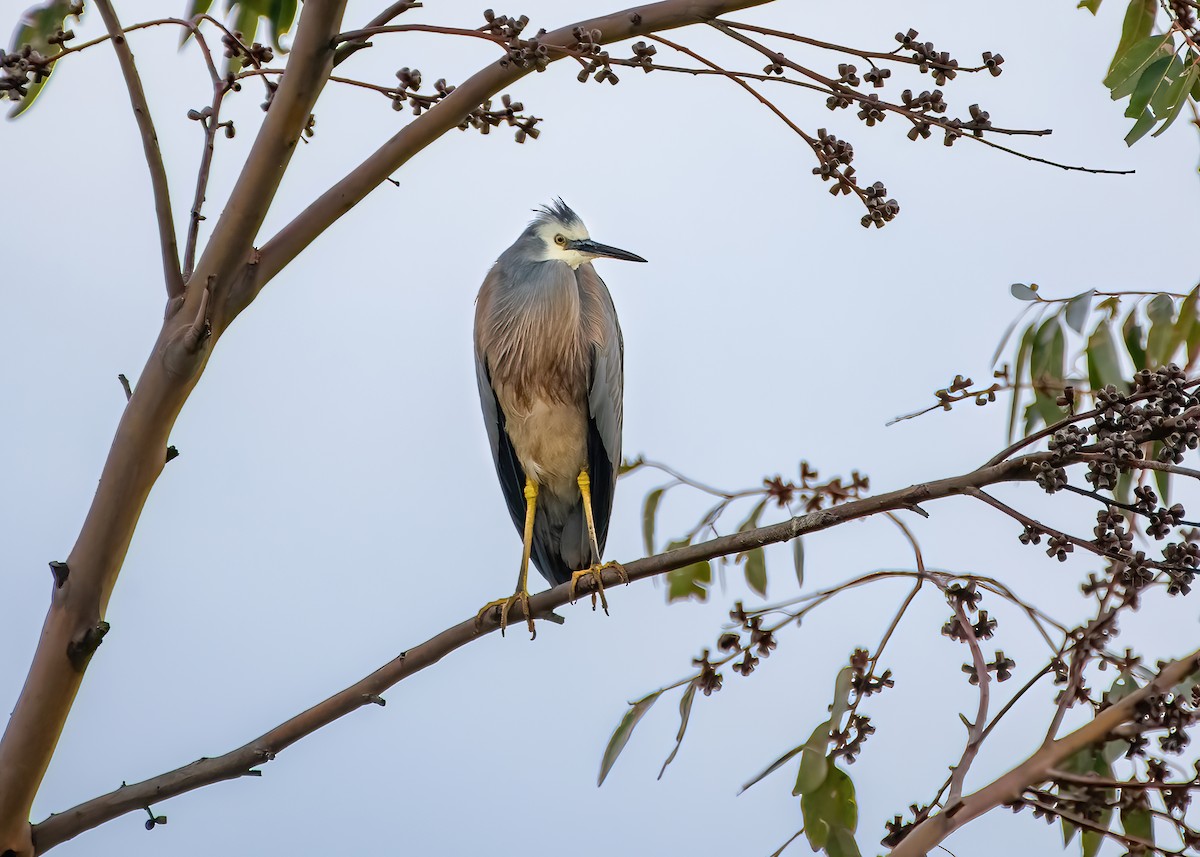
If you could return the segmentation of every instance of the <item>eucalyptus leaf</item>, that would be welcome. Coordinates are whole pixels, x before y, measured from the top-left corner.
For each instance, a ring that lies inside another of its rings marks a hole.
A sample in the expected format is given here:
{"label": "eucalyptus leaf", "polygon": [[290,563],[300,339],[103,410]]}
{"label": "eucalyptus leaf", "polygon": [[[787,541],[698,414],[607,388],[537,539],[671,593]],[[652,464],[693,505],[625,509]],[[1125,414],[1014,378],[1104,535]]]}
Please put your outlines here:
{"label": "eucalyptus leaf", "polygon": [[1036,290],[1027,285],[1020,283],[1013,283],[1010,287],[1010,292],[1014,298],[1023,301],[1038,301],[1039,297]]}
{"label": "eucalyptus leaf", "polygon": [[[1018,385],[1026,379],[1025,371],[1032,349],[1037,329],[1035,320],[1025,331],[1018,345],[1013,378],[1013,382]],[[1015,436],[1020,403],[1021,399],[1018,388],[1013,391],[1011,399],[1008,426],[1008,441],[1011,443]]]}
{"label": "eucalyptus leaf", "polygon": [[697,689],[697,685],[694,681],[688,685],[681,698],[679,707],[681,720],[674,747],[664,762],[658,776],[660,780],[668,767],[675,757],[682,743],[690,717],[690,713]]}
{"label": "eucalyptus leaf", "polygon": [[852,834],[856,829],[858,812],[853,782],[847,774],[828,760],[828,774],[818,789],[804,794],[800,800],[806,835],[812,848],[816,850],[826,847],[833,831],[842,830]]}
{"label": "eucalyptus leaf", "polygon": [[1131,46],[1115,63],[1110,72],[1104,79],[1104,83],[1111,91],[1111,97],[1114,101],[1131,95],[1142,74],[1151,63],[1164,56],[1171,56],[1174,52],[1174,44],[1170,34],[1160,36],[1150,36]]}
{"label": "eucalyptus leaf", "polygon": [[1149,36],[1153,27],[1157,8],[1155,0],[1130,0],[1123,22],[1119,43],[1114,55],[1113,66],[1117,64],[1124,53],[1132,46]]}
{"label": "eucalyptus leaf", "polygon": [[1160,90],[1169,86],[1167,73],[1174,59],[1170,56],[1164,56],[1153,61],[1143,72],[1139,78],[1131,95],[1129,104],[1125,113],[1127,118],[1141,117]]}
{"label": "eucalyptus leaf", "polygon": [[802,589],[804,584],[805,568],[805,551],[802,537],[798,536],[792,540],[792,550],[795,575],[797,580],[798,586]]}
{"label": "eucalyptus leaf", "polygon": [[1124,323],[1122,331],[1124,341],[1135,371],[1147,368],[1147,356],[1143,331],[1136,317],[1136,313],[1131,312]]}
{"label": "eucalyptus leaf", "polygon": [[[1197,300],[1200,295],[1200,286],[1196,286],[1183,300],[1174,327],[1171,332],[1169,342],[1165,350],[1164,362],[1172,362],[1188,340],[1197,321]],[[1181,358],[1178,362],[1187,363],[1186,356]]]}
{"label": "eucalyptus leaf", "polygon": [[1124,378],[1117,344],[1110,322],[1104,321],[1094,331],[1088,341],[1086,352],[1090,386],[1093,391],[1097,391],[1108,385],[1113,385],[1117,390],[1125,391],[1128,385]]}
{"label": "eucalyptus leaf", "polygon": [[808,740],[801,748],[801,761],[792,795],[801,795],[816,791],[824,782],[830,767],[826,754],[830,738],[831,723],[827,720],[816,727]]}
{"label": "eucalyptus leaf", "polygon": [[1153,128],[1156,120],[1152,114],[1148,109],[1143,109],[1141,113],[1130,132],[1125,136],[1124,140],[1128,146],[1132,146]]}
{"label": "eucalyptus leaf", "polygon": [[1150,842],[1154,842],[1153,819],[1149,808],[1142,806],[1121,807],[1121,821],[1123,830],[1126,835]]}
{"label": "eucalyptus leaf", "polygon": [[1159,294],[1150,301],[1146,312],[1151,324],[1147,340],[1147,368],[1156,369],[1164,365],[1169,358],[1168,347],[1172,339],[1175,323],[1175,302],[1169,295]]}
{"label": "eucalyptus leaf", "polygon": [[648,557],[654,554],[655,535],[657,511],[667,487],[660,487],[648,493],[644,502],[642,528],[645,553]]}
{"label": "eucalyptus leaf", "polygon": [[[64,29],[71,14],[71,0],[49,0],[28,8],[21,16],[10,43],[9,51],[16,54],[25,44],[44,56],[52,56],[61,50],[61,46],[52,44],[49,40],[60,29]],[[26,89],[26,95],[15,100],[16,104],[8,114],[8,118],[14,119],[30,108],[42,92],[57,65],[50,65],[46,75],[39,81],[31,80]],[[12,98],[9,93],[3,92],[0,96]]]}
{"label": "eucalyptus leaf", "polygon": [[707,561],[702,561],[667,572],[667,598],[669,603],[679,600],[693,599],[702,602],[707,599],[708,589],[712,581],[712,573],[711,564]]}
{"label": "eucalyptus leaf", "polygon": [[765,597],[767,593],[767,573],[765,559],[765,553],[763,548],[759,547],[746,552],[745,577],[750,588],[761,597]]}
{"label": "eucalyptus leaf", "polygon": [[1089,289],[1068,301],[1065,308],[1064,317],[1067,325],[1077,333],[1082,334],[1090,313],[1092,296],[1096,293],[1094,289]]}
{"label": "eucalyptus leaf", "polygon": [[597,785],[601,785],[607,776],[616,760],[625,747],[636,725],[654,703],[661,694],[661,691],[656,691],[630,704],[629,710],[625,713],[609,741],[602,758]]}
{"label": "eucalyptus leaf", "polygon": [[799,745],[781,756],[773,762],[765,769],[742,785],[738,793],[740,794],[759,782],[767,776],[780,768],[798,754],[802,752],[805,745]]}
{"label": "eucalyptus leaf", "polygon": [[854,670],[848,666],[842,668],[836,676],[833,702],[830,708],[830,716],[829,721],[832,729],[839,729],[842,717],[849,708],[854,676]]}

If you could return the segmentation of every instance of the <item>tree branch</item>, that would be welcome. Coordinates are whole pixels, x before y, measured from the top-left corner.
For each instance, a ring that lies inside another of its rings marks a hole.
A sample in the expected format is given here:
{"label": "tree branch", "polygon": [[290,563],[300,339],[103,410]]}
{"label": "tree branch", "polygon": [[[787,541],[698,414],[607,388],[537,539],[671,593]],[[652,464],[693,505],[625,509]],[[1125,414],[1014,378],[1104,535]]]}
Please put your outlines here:
{"label": "tree branch", "polygon": [[[332,70],[334,50],[331,43],[340,28],[346,0],[304,4],[286,70],[224,209],[196,266],[196,274],[204,278],[215,277],[218,288],[223,288],[238,265],[247,263],[251,248],[310,116],[314,105]],[[236,311],[224,314],[223,300],[216,300],[215,305],[223,314],[215,326],[221,330]]]}
{"label": "tree branch", "polygon": [[954,831],[981,815],[1019,797],[1027,786],[1047,781],[1062,762],[1079,751],[1106,738],[1116,727],[1130,720],[1137,705],[1145,699],[1167,692],[1200,668],[1200,649],[1163,667],[1155,678],[1146,685],[1098,714],[1095,719],[1062,738],[1044,746],[1022,763],[987,786],[917,825],[891,852],[890,857],[924,857]]}
{"label": "tree branch", "polygon": [[[494,62],[470,77],[437,105],[402,129],[367,159],[328,190],[261,247],[261,257],[250,292],[236,309],[248,304],[255,294],[321,234],[410,159],[443,134],[457,127],[470,112],[505,87],[518,81],[532,70],[509,63],[505,65]],[[673,29],[709,20],[727,12],[765,4],[771,0],[665,0],[568,25],[540,37],[540,42],[548,46],[568,46],[575,41],[571,31],[578,26],[586,30],[600,29],[605,44],[657,31]],[[551,50],[554,60],[562,57]]]}
{"label": "tree branch", "polygon": [[[489,613],[479,626],[473,616],[407,651],[359,681],[235,750],[214,758],[203,759],[145,781],[128,785],[46,819],[32,828],[37,854],[121,815],[210,784],[243,776],[302,738],[369,703],[376,702],[384,691],[457,649],[499,628],[495,615]],[[765,526],[637,560],[624,566],[630,582],[647,579],[691,564],[825,530],[853,520],[907,508],[915,504],[963,494],[967,488],[1032,479],[1032,464],[1045,458],[1048,453],[1037,453],[965,474],[846,503]],[[535,617],[543,617],[570,602],[570,584],[564,584],[530,598],[530,608]],[[603,572],[604,587],[615,587],[621,580],[615,569]],[[508,623],[518,626],[525,616],[517,604],[510,615]],[[594,588],[591,580],[583,580],[577,588],[577,597],[586,595]]]}
{"label": "tree branch", "polygon": [[175,298],[183,293],[184,285],[180,269],[179,256],[166,174],[156,132],[133,56],[110,0],[96,0],[99,12],[111,39],[118,59],[141,136],[146,160],[150,175],[157,217],[165,283],[168,298]]}
{"label": "tree branch", "polygon": [[976,719],[970,729],[968,739],[960,760],[954,769],[950,782],[948,802],[952,805],[960,800],[966,776],[982,743],[985,731],[990,697],[990,677],[985,658],[971,623],[961,602],[954,600],[952,604],[971,652],[979,686],[979,701]]}

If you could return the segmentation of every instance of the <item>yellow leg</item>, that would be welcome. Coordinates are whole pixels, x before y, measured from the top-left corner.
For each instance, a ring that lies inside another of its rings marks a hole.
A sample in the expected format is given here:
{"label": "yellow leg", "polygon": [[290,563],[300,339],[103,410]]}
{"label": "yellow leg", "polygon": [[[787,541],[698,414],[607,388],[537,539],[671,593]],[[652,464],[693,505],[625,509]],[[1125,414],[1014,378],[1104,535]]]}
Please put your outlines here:
{"label": "yellow leg", "polygon": [[508,614],[514,604],[520,603],[533,639],[537,636],[529,605],[529,596],[527,587],[528,569],[531,553],[538,487],[536,483],[527,477],[524,491],[527,507],[524,528],[522,557],[516,591],[511,597],[490,602],[479,611],[476,618],[476,628],[481,627],[485,615],[494,608],[499,607],[499,619],[502,636],[508,623]]}
{"label": "yellow leg", "polygon": [[623,582],[628,583],[629,579],[623,567],[618,563],[612,562],[600,565],[600,554],[591,499],[590,478],[585,468],[580,473],[577,481],[580,489],[589,537],[592,564],[590,568],[573,573],[571,581],[570,596],[574,601],[576,588],[581,577],[589,576],[593,579],[592,605],[595,610],[597,594],[603,609],[607,616],[608,610],[602,579],[602,571],[606,568],[615,568]]}

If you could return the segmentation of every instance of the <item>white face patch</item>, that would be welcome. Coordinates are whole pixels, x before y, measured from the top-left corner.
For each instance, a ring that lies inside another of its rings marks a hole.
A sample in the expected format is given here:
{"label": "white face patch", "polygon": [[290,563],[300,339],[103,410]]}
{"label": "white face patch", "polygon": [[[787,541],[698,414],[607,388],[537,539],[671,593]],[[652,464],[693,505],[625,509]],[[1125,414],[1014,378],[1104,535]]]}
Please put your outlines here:
{"label": "white face patch", "polygon": [[550,261],[554,260],[566,262],[572,269],[576,269],[585,262],[590,261],[591,256],[560,245],[560,239],[566,242],[587,239],[591,236],[581,222],[567,226],[554,222],[546,222],[539,226],[536,233],[541,242],[542,254],[537,261]]}

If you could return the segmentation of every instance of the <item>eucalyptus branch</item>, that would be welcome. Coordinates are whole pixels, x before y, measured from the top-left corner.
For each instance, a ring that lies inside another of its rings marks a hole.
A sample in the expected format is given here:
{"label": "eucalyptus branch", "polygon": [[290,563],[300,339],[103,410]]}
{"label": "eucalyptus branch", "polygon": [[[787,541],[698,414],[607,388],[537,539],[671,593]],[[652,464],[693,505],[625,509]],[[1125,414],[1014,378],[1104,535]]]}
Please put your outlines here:
{"label": "eucalyptus branch", "polygon": [[[376,702],[384,691],[451,652],[499,628],[494,612],[479,622],[473,616],[407,651],[359,681],[241,747],[220,756],[202,760],[139,783],[132,784],[55,815],[34,826],[39,853],[118,816],[216,782],[246,775],[293,743],[368,703]],[[735,533],[628,563],[623,568],[630,582],[652,578],[695,563],[833,528],[850,521],[907,508],[916,504],[969,493],[969,488],[1030,479],[1033,465],[1050,454],[1036,453],[959,475],[845,503],[792,518],[779,523]],[[536,619],[570,603],[570,584],[564,584],[530,598],[530,609]],[[604,571],[601,579],[610,596],[622,577],[615,568]],[[585,578],[577,588],[577,596],[587,596],[594,584]],[[525,617],[517,604],[509,615],[510,623],[519,624]],[[847,588],[842,585],[823,594],[825,599]],[[912,572],[913,576],[928,577],[934,573]],[[862,580],[879,579],[878,572]],[[816,597],[810,607],[823,600]]]}
{"label": "eucalyptus branch", "polygon": [[957,803],[961,797],[966,776],[981,746],[986,730],[986,722],[990,698],[990,685],[991,679],[986,660],[972,625],[968,618],[960,600],[952,599],[952,605],[973,659],[975,673],[978,678],[979,699],[976,717],[970,728],[967,742],[959,761],[955,766],[950,782],[948,801],[951,805]]}
{"label": "eucalyptus branch", "polygon": [[140,133],[153,191],[157,220],[165,286],[169,300],[181,295],[184,289],[166,172],[153,122],[133,56],[110,0],[96,0],[97,7],[111,39],[126,85],[130,101]]}

